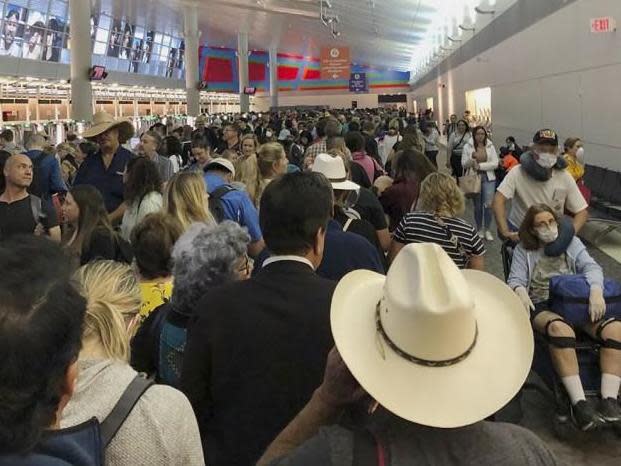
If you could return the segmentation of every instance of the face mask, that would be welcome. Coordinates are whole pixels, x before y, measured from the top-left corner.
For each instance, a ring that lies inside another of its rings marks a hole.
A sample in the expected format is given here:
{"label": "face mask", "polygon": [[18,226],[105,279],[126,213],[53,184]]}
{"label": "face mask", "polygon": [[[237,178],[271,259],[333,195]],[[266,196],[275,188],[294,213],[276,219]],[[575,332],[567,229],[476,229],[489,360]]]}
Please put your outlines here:
{"label": "face mask", "polygon": [[542,242],[546,244],[554,242],[558,237],[558,227],[559,226],[555,225],[551,227],[541,227],[535,228],[536,235]]}
{"label": "face mask", "polygon": [[577,158],[578,158],[582,159],[584,156],[584,149],[585,148],[581,147],[577,149],[576,154]]}
{"label": "face mask", "polygon": [[540,166],[544,168],[549,169],[555,166],[558,160],[558,158],[556,154],[550,153],[539,153],[538,156],[537,162]]}
{"label": "face mask", "polygon": [[272,133],[271,131],[266,131],[265,135],[267,139],[268,138],[271,138],[273,134]]}

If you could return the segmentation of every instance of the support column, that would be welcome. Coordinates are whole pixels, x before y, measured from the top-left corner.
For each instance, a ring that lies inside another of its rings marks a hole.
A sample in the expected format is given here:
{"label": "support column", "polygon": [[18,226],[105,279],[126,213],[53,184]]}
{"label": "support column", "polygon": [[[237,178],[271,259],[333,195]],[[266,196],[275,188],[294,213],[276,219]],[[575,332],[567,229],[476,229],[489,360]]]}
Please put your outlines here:
{"label": "support column", "polygon": [[184,27],[185,49],[185,74],[186,88],[187,114],[192,117],[197,117],[200,113],[200,91],[198,87],[200,83],[199,56],[199,44],[200,32],[198,28],[198,14],[196,6],[186,6],[184,10]]}
{"label": "support column", "polygon": [[250,97],[244,93],[244,88],[249,86],[248,57],[248,32],[238,32],[238,72],[239,82],[240,110],[242,114],[250,111]]}
{"label": "support column", "polygon": [[91,2],[82,0],[70,0],[69,4],[71,36],[71,49],[70,54],[71,62],[70,66],[71,86],[71,99],[72,115],[73,119],[78,120],[91,121],[93,116],[92,107],[92,102],[93,98],[91,84],[88,78],[88,72],[92,65],[91,58],[92,51],[91,46],[90,26],[91,12]]}
{"label": "support column", "polygon": [[278,73],[277,52],[276,46],[269,49],[269,66],[270,88],[271,107],[275,110],[279,105]]}

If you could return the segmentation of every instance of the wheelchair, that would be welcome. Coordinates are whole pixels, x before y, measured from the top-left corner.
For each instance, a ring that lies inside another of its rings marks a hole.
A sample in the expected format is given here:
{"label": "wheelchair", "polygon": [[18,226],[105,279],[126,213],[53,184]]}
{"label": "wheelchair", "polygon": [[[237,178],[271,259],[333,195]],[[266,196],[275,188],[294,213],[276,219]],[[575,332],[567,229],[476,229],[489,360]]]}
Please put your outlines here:
{"label": "wheelchair", "polygon": [[[543,381],[545,388],[537,383],[527,382],[521,390],[535,390],[551,401],[555,407],[555,414],[553,422],[555,435],[560,439],[568,439],[582,433],[572,420],[571,414],[570,401],[563,385],[553,366],[549,350],[549,343],[543,335],[533,330],[535,342],[535,350],[531,370]],[[573,327],[576,334],[576,344],[575,348],[579,366],[579,373],[586,397],[593,402],[599,398],[601,379],[601,373],[599,365],[601,342],[593,338],[578,328]],[[510,241],[506,241],[502,243],[501,252],[505,281],[507,281],[510,273],[512,255],[515,244]],[[519,413],[512,421],[520,422],[522,416],[521,405],[513,407],[512,411]],[[522,392],[520,392],[513,403],[518,403]],[[621,430],[617,429],[617,433],[621,436]]]}

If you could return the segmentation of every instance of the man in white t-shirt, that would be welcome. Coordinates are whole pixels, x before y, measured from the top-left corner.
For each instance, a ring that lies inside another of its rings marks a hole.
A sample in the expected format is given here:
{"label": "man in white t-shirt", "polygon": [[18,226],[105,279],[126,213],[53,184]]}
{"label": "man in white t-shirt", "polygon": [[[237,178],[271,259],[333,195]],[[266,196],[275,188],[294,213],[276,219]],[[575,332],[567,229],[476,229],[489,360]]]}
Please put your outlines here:
{"label": "man in white t-shirt", "polygon": [[[494,212],[500,235],[505,238],[518,242],[519,238],[517,232],[528,208],[535,204],[545,204],[551,207],[561,216],[566,210],[573,215],[574,228],[577,233],[584,225],[588,219],[587,204],[570,174],[565,170],[566,164],[560,155],[557,135],[553,130],[545,129],[537,132],[533,139],[534,144],[532,150],[522,155],[521,164],[510,171],[498,188],[493,205]],[[510,213],[507,220],[505,204],[508,199],[512,200]]]}

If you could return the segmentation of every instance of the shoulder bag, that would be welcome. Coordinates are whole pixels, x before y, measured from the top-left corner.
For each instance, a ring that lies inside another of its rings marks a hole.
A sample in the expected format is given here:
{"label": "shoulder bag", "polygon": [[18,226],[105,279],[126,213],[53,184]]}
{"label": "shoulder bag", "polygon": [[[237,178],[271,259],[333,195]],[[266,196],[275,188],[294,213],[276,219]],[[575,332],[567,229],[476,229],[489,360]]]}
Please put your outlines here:
{"label": "shoulder bag", "polygon": [[473,168],[469,168],[464,172],[463,176],[459,177],[458,182],[459,186],[462,191],[467,197],[471,197],[480,193],[481,191],[481,177],[479,173]]}

